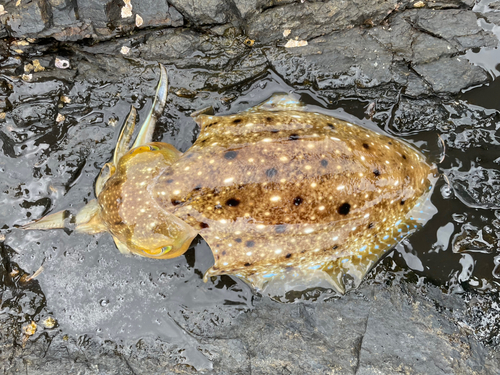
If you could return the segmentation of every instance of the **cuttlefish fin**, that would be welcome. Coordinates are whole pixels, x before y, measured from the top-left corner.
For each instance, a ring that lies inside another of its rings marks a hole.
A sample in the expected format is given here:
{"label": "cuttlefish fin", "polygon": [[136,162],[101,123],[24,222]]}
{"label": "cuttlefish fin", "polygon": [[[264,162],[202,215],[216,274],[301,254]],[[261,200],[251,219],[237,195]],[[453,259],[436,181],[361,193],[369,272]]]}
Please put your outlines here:
{"label": "cuttlefish fin", "polygon": [[311,266],[304,268],[291,267],[284,272],[276,273],[267,273],[255,275],[244,275],[240,276],[245,281],[259,290],[270,295],[281,295],[285,292],[293,290],[301,290],[315,287],[332,288],[340,294],[345,294],[346,290],[346,276],[351,279],[349,285],[354,288],[358,288],[365,276],[373,267],[381,257],[374,255],[370,256],[341,258],[322,263],[321,265]]}
{"label": "cuttlefish fin", "polygon": [[46,216],[34,222],[25,225],[21,227],[21,229],[28,230],[41,230],[60,229],[65,228],[65,219],[69,218],[69,213],[66,209]]}
{"label": "cuttlefish fin", "polygon": [[167,73],[165,67],[161,64],[159,64],[160,70],[160,79],[157,88],[154,101],[151,110],[142,125],[139,133],[132,147],[133,148],[143,145],[152,141],[152,138],[156,122],[158,118],[161,114],[166,103],[167,96],[168,92],[168,78]]}
{"label": "cuttlefish fin", "polygon": [[339,258],[326,263],[320,268],[331,277],[332,283],[336,285],[336,289],[343,294],[345,291],[345,285],[344,280],[346,275],[348,275],[352,281],[352,286],[355,288],[359,287],[365,276],[374,266],[382,256],[382,253],[376,254],[365,255],[361,257],[351,256],[343,258]]}
{"label": "cuttlefish fin", "polygon": [[264,102],[250,109],[249,111],[259,110],[270,111],[285,111],[289,110],[306,111],[306,105],[300,101],[298,95],[288,94],[276,94]]}
{"label": "cuttlefish fin", "polygon": [[115,243],[121,254],[126,255],[130,255],[131,253],[127,245],[122,242],[115,237],[113,235],[113,239]]}
{"label": "cuttlefish fin", "polygon": [[[340,294],[345,294],[345,289],[343,281],[343,273],[332,275],[322,270],[318,267],[311,267],[306,269],[295,267],[289,267],[285,272],[269,272],[249,274],[229,274],[241,279],[259,292],[274,296],[283,295],[289,291],[296,291],[308,289],[312,287],[332,288]],[[223,274],[212,267],[204,274],[204,281],[207,282],[209,277]]]}

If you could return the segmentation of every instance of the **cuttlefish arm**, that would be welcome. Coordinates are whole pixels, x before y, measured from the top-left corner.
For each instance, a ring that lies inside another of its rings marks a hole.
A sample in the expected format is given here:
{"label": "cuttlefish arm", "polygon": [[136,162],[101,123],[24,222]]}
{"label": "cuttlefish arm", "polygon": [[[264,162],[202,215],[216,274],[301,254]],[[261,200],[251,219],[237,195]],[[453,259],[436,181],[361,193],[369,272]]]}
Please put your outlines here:
{"label": "cuttlefish arm", "polygon": [[[132,106],[128,116],[124,123],[119,137],[117,143],[112,160],[104,165],[96,180],[95,187],[96,196],[99,196],[105,184],[108,180],[115,172],[121,158],[129,151],[134,148],[151,142],[157,118],[161,115],[165,105],[168,92],[168,80],[165,67],[159,63],[160,71],[160,78],[152,107],[145,120],[142,124],[138,135],[133,145],[130,145],[135,128],[137,113],[136,109]],[[92,234],[102,232],[107,230],[99,216],[100,208],[96,199],[92,199],[76,216],[76,230],[80,232]],[[36,221],[20,227],[26,230],[38,230],[61,229],[66,227],[65,222],[69,215],[67,210],[63,210],[46,216]]]}

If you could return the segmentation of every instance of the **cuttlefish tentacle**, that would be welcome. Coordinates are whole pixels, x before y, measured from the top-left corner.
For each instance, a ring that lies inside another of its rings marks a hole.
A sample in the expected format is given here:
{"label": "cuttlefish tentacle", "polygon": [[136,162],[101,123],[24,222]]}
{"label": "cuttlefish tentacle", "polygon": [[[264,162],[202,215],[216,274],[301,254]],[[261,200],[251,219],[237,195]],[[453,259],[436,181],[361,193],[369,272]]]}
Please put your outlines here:
{"label": "cuttlefish tentacle", "polygon": [[28,230],[39,230],[60,229],[65,228],[65,220],[68,216],[68,210],[64,210],[51,214],[47,215],[40,219],[34,222],[25,225],[21,227],[21,229]]}

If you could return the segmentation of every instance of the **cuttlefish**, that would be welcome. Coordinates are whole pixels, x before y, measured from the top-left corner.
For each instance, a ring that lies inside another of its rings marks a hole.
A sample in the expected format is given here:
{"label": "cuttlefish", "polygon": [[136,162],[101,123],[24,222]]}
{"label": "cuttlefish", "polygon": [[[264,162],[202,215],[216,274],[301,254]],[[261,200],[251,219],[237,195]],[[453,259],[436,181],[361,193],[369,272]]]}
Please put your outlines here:
{"label": "cuttlefish", "polygon": [[[167,97],[167,72],[160,63],[161,76],[152,108],[131,146],[137,113],[133,107],[123,126],[112,160],[104,166],[96,182],[96,198],[76,215],[76,230],[88,233],[110,232],[120,252],[161,259],[174,258],[183,254],[197,235],[203,237],[213,251],[214,265],[205,272],[204,279],[225,274],[239,277],[259,289],[279,280],[310,282],[327,280],[336,290],[343,292],[345,275],[349,274],[358,284],[379,259],[403,239],[415,231],[433,215],[434,211],[427,208],[437,171],[417,149],[400,140],[324,114],[311,112],[291,95],[276,95],[264,103],[241,113],[217,117],[207,111],[199,111],[192,116],[202,130],[194,144],[184,154],[167,143],[151,142],[157,117],[162,113]],[[47,229],[64,227],[63,213],[55,213],[29,225],[25,229]]]}

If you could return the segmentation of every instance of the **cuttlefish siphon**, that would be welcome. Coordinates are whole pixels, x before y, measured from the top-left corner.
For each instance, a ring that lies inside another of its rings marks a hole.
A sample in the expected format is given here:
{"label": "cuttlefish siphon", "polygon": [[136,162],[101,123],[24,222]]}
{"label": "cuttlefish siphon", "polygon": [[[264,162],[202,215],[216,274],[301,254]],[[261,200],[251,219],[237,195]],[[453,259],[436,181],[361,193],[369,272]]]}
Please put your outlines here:
{"label": "cuttlefish siphon", "polygon": [[[167,72],[160,64],[161,75],[152,109],[131,146],[137,111],[133,107],[123,127],[112,160],[104,166],[96,182],[96,198],[76,214],[76,230],[88,233],[110,232],[120,252],[161,259],[178,257],[184,253],[199,233],[213,251],[214,265],[206,271],[204,278],[225,274],[240,277],[259,290],[282,279],[292,284],[297,280],[304,284],[327,280],[338,292],[343,292],[346,273],[358,284],[379,259],[403,239],[418,229],[436,212],[429,208],[429,199],[436,176],[436,170],[418,150],[403,142],[360,126],[319,113],[307,112],[305,107],[290,95],[278,95],[258,106],[237,114],[217,117],[202,111],[192,116],[201,128],[199,137],[184,154],[167,143],[151,142],[156,120],[164,108],[167,94]],[[63,213],[55,213],[29,225],[25,229],[47,229],[64,227]]]}

